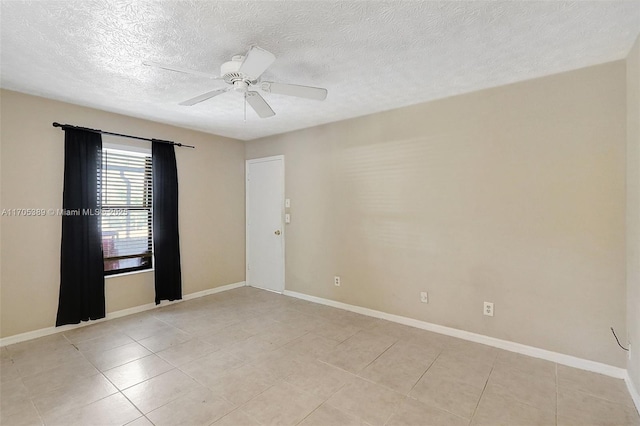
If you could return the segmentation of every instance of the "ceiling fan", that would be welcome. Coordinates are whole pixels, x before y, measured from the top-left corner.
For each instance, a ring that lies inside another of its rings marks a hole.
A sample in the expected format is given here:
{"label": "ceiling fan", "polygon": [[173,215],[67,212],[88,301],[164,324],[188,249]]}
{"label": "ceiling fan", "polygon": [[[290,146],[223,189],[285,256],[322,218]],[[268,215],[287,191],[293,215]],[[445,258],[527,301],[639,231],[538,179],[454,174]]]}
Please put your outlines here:
{"label": "ceiling fan", "polygon": [[220,68],[220,76],[175,66],[148,61],[143,61],[144,65],[216,80],[222,80],[230,86],[208,92],[179,103],[184,106],[191,106],[230,91],[235,91],[244,94],[245,104],[245,120],[247,102],[261,118],[268,118],[276,114],[258,91],[252,89],[259,88],[264,92],[317,100],[324,100],[327,95],[327,89],[267,81],[263,81],[259,78],[275,60],[275,55],[257,46],[252,46],[244,56],[240,55],[233,56],[231,60],[222,64]]}

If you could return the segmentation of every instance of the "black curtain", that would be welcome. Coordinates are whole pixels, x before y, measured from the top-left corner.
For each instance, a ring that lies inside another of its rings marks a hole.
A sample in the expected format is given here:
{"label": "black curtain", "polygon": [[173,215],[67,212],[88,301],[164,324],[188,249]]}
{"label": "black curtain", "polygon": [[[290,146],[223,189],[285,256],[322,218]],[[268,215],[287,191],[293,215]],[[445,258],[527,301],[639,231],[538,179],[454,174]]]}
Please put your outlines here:
{"label": "black curtain", "polygon": [[102,149],[101,135],[76,129],[65,129],[65,148],[63,208],[66,213],[62,218],[61,271],[59,302],[56,325],[75,324],[84,321],[97,319],[105,317],[104,267],[101,240],[101,232],[100,215],[96,214],[100,206],[100,192]]}
{"label": "black curtain", "polygon": [[155,303],[159,304],[161,300],[177,300],[182,298],[180,257],[178,223],[178,185],[176,159],[173,145],[153,141],[152,146],[153,195],[153,228],[155,288],[156,294]]}

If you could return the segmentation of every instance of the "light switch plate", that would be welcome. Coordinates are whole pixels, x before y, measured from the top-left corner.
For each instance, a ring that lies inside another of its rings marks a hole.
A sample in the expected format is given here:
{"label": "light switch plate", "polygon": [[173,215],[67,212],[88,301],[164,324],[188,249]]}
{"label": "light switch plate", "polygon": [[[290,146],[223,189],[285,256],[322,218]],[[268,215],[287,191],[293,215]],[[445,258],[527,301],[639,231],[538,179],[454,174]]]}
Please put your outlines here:
{"label": "light switch plate", "polygon": [[286,200],[285,198],[285,208],[290,208],[291,205],[290,200],[288,197]]}

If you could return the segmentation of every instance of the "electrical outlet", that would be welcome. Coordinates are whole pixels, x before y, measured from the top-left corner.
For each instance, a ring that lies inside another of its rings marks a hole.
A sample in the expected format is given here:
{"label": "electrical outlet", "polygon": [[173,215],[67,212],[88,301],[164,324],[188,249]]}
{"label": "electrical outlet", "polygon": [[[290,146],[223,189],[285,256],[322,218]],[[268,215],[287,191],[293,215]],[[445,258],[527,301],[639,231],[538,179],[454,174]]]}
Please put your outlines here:
{"label": "electrical outlet", "polygon": [[420,301],[423,303],[428,303],[428,292],[421,292],[420,295]]}
{"label": "electrical outlet", "polygon": [[339,276],[334,276],[334,285],[337,286],[341,286],[341,277]]}
{"label": "electrical outlet", "polygon": [[485,300],[484,305],[484,312],[483,310],[484,315],[493,317],[494,315],[494,304],[491,302],[486,302]]}

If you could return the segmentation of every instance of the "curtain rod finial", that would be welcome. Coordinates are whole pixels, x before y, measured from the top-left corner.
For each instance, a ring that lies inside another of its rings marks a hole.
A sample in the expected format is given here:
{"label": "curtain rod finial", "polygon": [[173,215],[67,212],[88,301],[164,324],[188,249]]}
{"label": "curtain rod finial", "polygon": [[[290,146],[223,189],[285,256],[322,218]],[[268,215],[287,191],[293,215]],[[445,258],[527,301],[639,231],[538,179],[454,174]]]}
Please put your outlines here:
{"label": "curtain rod finial", "polygon": [[62,125],[61,124],[57,122],[53,122],[53,127],[62,127]]}

